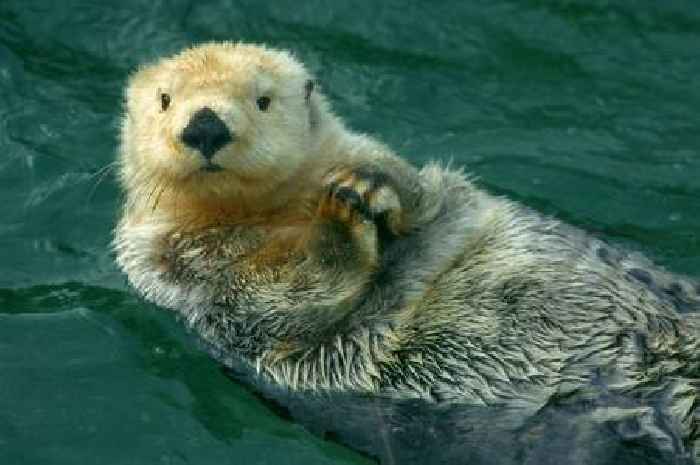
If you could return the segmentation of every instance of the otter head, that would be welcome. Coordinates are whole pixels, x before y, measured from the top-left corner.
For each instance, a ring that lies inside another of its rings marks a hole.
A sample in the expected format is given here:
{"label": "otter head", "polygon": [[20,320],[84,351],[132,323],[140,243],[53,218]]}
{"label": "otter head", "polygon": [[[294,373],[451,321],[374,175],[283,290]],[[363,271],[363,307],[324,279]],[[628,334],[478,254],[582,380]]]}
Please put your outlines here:
{"label": "otter head", "polygon": [[150,189],[152,185],[184,197],[231,199],[241,196],[254,197],[270,193],[298,173],[312,152],[314,137],[313,118],[321,101],[313,90],[313,81],[305,68],[288,53],[240,43],[213,43],[192,48],[139,70],[131,78],[126,95],[126,111],[122,133],[122,179],[127,189]]}

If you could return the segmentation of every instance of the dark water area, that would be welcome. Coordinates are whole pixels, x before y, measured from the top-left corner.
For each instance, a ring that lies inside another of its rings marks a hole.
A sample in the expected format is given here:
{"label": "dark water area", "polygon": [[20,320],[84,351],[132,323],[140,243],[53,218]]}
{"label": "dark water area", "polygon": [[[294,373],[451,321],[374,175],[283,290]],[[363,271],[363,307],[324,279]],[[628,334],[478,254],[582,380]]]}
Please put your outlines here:
{"label": "dark water area", "polygon": [[[417,165],[433,159],[449,161],[476,175],[481,186],[648,255],[670,270],[700,278],[700,4],[697,0],[649,1],[566,0],[434,2],[350,2],[30,1],[0,1],[0,464],[210,464],[362,464],[375,462],[284,418],[226,375],[173,316],[137,299],[114,264],[109,242],[121,199],[113,171],[124,85],[130,72],[143,63],[195,43],[211,40],[245,40],[291,49],[317,74],[335,109],[354,128],[379,137]],[[479,437],[505,449],[502,438]]]}

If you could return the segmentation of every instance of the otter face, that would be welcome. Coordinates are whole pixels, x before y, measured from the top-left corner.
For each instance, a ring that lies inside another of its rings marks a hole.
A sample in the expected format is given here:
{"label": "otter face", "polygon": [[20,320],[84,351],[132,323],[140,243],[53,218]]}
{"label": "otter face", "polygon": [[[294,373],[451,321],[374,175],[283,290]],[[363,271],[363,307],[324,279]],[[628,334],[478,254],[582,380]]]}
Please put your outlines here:
{"label": "otter face", "polygon": [[198,46],[139,70],[131,79],[127,92],[127,109],[122,132],[123,175],[127,185],[156,179],[175,190],[204,195],[232,196],[271,190],[297,173],[311,152],[312,132],[310,121],[312,82],[308,71],[288,53],[245,44],[222,43]]}

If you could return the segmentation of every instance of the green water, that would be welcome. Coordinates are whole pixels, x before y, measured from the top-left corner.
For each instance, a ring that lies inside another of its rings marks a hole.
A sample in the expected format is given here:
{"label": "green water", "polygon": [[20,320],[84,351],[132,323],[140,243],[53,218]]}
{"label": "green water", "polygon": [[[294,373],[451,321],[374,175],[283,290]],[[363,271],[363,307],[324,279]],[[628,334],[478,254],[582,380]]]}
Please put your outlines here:
{"label": "green water", "polygon": [[0,464],[226,464],[363,464],[371,461],[334,443],[318,439],[294,423],[279,418],[252,395],[228,379],[173,317],[137,299],[114,264],[109,245],[120,196],[112,173],[100,171],[114,159],[124,82],[137,64],[201,41],[228,39],[261,42],[294,50],[319,76],[336,109],[354,128],[376,134],[418,165],[430,159],[451,160],[476,175],[483,186],[647,254],[672,270],[700,277],[700,3],[696,1],[569,1],[373,2],[210,2],[125,0],[118,2],[1,0],[0,5]]}

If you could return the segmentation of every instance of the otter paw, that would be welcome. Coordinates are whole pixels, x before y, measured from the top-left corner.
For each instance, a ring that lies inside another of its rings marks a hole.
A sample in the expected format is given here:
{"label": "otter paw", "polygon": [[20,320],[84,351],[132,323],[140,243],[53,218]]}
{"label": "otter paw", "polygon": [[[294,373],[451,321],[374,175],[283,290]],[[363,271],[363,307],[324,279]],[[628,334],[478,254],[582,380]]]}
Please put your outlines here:
{"label": "otter paw", "polygon": [[355,223],[372,222],[394,234],[399,234],[402,214],[399,196],[390,184],[389,177],[382,173],[359,169],[342,169],[330,173],[325,179],[326,195],[321,204],[321,214],[341,221]]}

